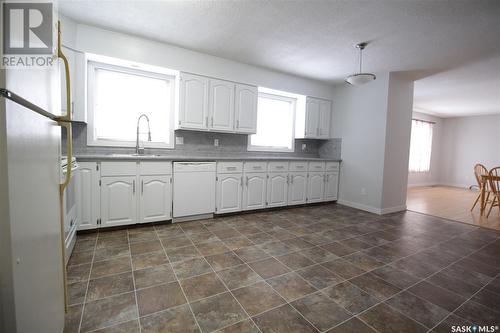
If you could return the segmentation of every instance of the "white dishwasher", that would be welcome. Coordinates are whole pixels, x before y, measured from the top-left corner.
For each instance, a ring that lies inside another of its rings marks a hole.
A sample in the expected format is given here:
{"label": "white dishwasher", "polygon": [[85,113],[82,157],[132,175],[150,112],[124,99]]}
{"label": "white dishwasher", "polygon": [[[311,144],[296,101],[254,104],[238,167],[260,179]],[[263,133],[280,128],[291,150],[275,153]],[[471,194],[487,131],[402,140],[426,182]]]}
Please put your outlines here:
{"label": "white dishwasher", "polygon": [[215,211],[216,171],[216,162],[174,162],[173,167],[173,222],[180,222],[184,221],[211,217]]}

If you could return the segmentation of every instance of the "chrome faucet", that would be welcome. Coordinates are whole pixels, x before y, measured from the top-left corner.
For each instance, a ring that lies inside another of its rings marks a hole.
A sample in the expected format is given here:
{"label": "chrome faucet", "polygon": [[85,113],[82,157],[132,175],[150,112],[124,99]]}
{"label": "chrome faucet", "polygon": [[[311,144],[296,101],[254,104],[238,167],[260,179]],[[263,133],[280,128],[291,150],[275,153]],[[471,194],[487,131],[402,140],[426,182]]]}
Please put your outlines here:
{"label": "chrome faucet", "polygon": [[137,122],[137,127],[136,146],[136,154],[139,155],[143,155],[144,153],[144,146],[143,148],[139,148],[139,139],[140,121],[142,117],[143,119],[143,117],[147,120],[148,130],[148,141],[151,142],[151,135],[149,119],[147,115],[143,114],[141,114],[138,119]]}

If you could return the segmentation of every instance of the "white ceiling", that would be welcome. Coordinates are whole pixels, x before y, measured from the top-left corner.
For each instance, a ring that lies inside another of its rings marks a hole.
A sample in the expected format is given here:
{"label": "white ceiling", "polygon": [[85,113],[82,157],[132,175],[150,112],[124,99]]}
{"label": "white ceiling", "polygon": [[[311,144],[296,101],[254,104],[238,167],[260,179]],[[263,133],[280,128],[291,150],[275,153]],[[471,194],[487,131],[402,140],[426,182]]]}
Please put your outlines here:
{"label": "white ceiling", "polygon": [[[63,14],[80,22],[168,43],[210,54],[334,84],[342,82],[343,78],[357,69],[357,54],[354,44],[363,41],[371,41],[364,54],[364,70],[377,73],[392,71],[410,72],[416,79],[435,73],[440,73],[417,82],[415,105],[426,112],[445,113],[462,104],[455,101],[454,96],[464,97],[459,91],[464,88],[464,78],[473,88],[468,91],[484,92],[483,85],[474,85],[479,80],[491,80],[489,63],[484,64],[479,73],[473,69],[471,63],[500,52],[500,0],[460,0],[422,1],[416,0],[338,1],[117,1],[59,0],[59,7]],[[482,105],[481,114],[494,109],[495,98],[483,94],[480,100],[491,99],[490,106]],[[468,110],[459,109],[466,114],[478,108],[471,102]],[[469,66],[462,70],[447,71],[464,65]],[[496,112],[500,113],[500,105],[496,105]]]}

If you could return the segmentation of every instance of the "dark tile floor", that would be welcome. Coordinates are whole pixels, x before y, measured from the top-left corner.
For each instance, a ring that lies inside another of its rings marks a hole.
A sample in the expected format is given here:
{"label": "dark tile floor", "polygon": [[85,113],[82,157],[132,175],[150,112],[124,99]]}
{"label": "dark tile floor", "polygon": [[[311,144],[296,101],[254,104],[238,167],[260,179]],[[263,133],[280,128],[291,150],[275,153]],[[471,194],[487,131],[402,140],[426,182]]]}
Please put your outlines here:
{"label": "dark tile floor", "polygon": [[179,224],[161,224],[79,235],[68,269],[70,303],[65,332],[330,332],[451,332],[451,325],[500,325],[500,233],[410,212],[379,216],[333,204],[247,214]]}

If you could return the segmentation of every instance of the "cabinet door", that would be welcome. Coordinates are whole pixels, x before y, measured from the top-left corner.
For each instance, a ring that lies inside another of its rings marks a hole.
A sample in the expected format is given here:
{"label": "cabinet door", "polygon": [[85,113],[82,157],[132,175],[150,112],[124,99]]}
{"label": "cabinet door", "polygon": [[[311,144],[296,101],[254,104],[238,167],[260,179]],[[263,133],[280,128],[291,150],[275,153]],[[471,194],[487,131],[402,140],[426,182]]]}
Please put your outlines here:
{"label": "cabinet door", "polygon": [[319,119],[320,107],[319,100],[314,98],[307,98],[306,105],[305,133],[305,138],[314,138],[318,137],[319,133]]}
{"label": "cabinet door", "polygon": [[209,123],[209,127],[211,130],[222,131],[234,131],[234,104],[235,84],[231,82],[221,80],[211,79],[210,81],[209,104],[209,112],[210,116]]}
{"label": "cabinet door", "polygon": [[307,202],[311,203],[314,202],[318,202],[323,201],[324,194],[325,174],[322,172],[313,172],[309,174],[308,181]]}
{"label": "cabinet door", "polygon": [[287,206],[288,186],[287,182],[288,178],[288,173],[268,173],[267,190],[267,207]]}
{"label": "cabinet door", "polygon": [[337,200],[338,192],[338,173],[327,173],[326,175],[325,192],[324,201],[332,201]]}
{"label": "cabinet door", "polygon": [[237,174],[226,174],[218,175],[217,188],[216,192],[217,208],[217,213],[225,213],[241,211],[242,197],[242,185],[243,181],[241,172]]}
{"label": "cabinet door", "polygon": [[307,174],[304,172],[291,172],[289,178],[288,205],[305,204],[307,195]]}
{"label": "cabinet door", "polygon": [[330,137],[330,133],[331,113],[331,101],[324,100],[320,100],[319,103],[319,126],[318,124],[319,130],[319,138],[321,138],[326,139]]}
{"label": "cabinet door", "polygon": [[245,173],[244,178],[243,203],[243,210],[250,210],[261,209],[266,207],[266,187],[267,173]]}
{"label": "cabinet door", "polygon": [[[70,79],[70,100],[71,98],[70,111],[73,117],[74,111],[74,105],[73,101],[74,93],[75,71],[75,52],[67,48],[63,47],[63,52],[68,60]],[[66,115],[68,111],[67,108],[66,76],[65,75],[66,73],[64,63],[61,59],[59,63],[60,74],[61,94],[61,115]]]}
{"label": "cabinet door", "polygon": [[154,176],[141,176],[140,183],[140,198],[139,202],[140,216],[140,223],[163,221],[171,219],[172,203],[172,195],[171,176],[163,175],[156,175]]}
{"label": "cabinet door", "polygon": [[100,217],[100,196],[99,181],[100,177],[98,164],[95,162],[78,162],[79,168],[78,167],[77,186],[77,209],[78,219],[80,223],[78,227],[79,230],[94,229],[98,227],[98,220]]}
{"label": "cabinet door", "polygon": [[137,223],[137,217],[136,176],[122,176],[118,177],[101,177],[101,226],[111,226],[131,224]]}
{"label": "cabinet door", "polygon": [[256,134],[257,118],[257,111],[258,91],[258,87],[252,86],[237,84],[236,86],[235,119],[236,117],[235,125],[235,129],[237,133],[242,133]]}
{"label": "cabinet door", "polygon": [[208,128],[208,94],[209,82],[208,78],[190,74],[182,73],[180,83],[179,128],[205,130]]}

